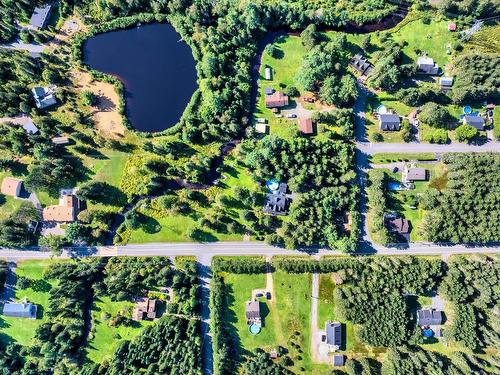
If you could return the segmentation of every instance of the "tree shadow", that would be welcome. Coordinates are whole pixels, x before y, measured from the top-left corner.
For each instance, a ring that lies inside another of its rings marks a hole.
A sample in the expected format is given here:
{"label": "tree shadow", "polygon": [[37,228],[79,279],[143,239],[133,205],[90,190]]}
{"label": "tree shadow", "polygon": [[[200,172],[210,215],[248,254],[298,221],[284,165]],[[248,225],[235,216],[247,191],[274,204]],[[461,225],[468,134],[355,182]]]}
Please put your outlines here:
{"label": "tree shadow", "polygon": [[141,214],[139,214],[140,216],[139,220],[140,224],[140,228],[146,233],[150,234],[154,234],[160,232],[162,228],[161,224],[155,219],[152,217]]}
{"label": "tree shadow", "polygon": [[230,342],[233,344],[230,347],[231,357],[240,362],[244,356],[252,354],[246,349],[242,345],[241,340],[236,329],[235,324],[238,320],[234,311],[234,310],[230,308],[235,306],[234,290],[231,285],[224,284],[226,300],[224,306],[226,306],[223,313],[225,322],[224,329],[230,338]]}

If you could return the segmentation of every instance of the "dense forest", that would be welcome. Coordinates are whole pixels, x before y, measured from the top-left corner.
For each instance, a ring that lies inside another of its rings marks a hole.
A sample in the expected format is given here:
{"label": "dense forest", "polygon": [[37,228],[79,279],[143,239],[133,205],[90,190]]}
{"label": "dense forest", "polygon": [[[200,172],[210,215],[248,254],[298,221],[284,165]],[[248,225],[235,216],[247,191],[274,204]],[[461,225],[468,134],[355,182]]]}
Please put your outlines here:
{"label": "dense forest", "polygon": [[443,154],[443,160],[447,168],[447,182],[446,189],[439,191],[435,189],[428,189],[421,198],[420,205],[427,211],[423,223],[423,234],[431,242],[474,243],[496,242],[500,241],[500,222],[496,219],[500,202],[500,176],[497,172],[500,168],[500,155],[491,153],[471,153],[469,154]]}
{"label": "dense forest", "polygon": [[[358,231],[357,225],[358,219],[355,208],[358,189],[353,183],[356,177],[354,169],[354,152],[353,145],[333,140],[299,138],[290,141],[270,136],[259,142],[248,141],[242,147],[247,165],[253,173],[256,181],[264,182],[270,179],[287,182],[291,192],[300,193],[291,203],[289,216],[278,233],[287,247],[310,246],[315,244],[326,245],[344,251],[353,251],[357,241]],[[353,223],[349,234],[344,227],[347,214],[352,214]]]}

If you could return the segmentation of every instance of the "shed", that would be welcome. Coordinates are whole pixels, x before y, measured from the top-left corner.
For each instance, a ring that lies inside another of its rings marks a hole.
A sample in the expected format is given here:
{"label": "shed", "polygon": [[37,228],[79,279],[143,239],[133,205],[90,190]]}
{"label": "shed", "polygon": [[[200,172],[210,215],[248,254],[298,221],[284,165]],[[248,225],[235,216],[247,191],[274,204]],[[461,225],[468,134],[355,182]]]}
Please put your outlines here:
{"label": "shed", "polygon": [[255,132],[261,134],[266,134],[268,129],[268,125],[265,123],[256,123],[255,128]]}
{"label": "shed", "polygon": [[417,324],[420,326],[430,326],[441,325],[443,322],[443,316],[442,311],[431,309],[422,310],[424,309],[417,311]]}
{"label": "shed", "polygon": [[3,310],[3,315],[6,316],[23,318],[36,319],[37,315],[37,305],[24,301],[20,303],[5,303]]}
{"label": "shed", "polygon": [[313,134],[314,130],[313,129],[313,123],[312,119],[298,119],[298,123],[299,127],[301,133],[306,134]]}
{"label": "shed", "polygon": [[31,134],[36,134],[39,130],[35,124],[30,120],[29,120],[24,124],[22,126],[26,133]]}
{"label": "shed", "polygon": [[472,126],[477,129],[480,130],[484,130],[485,122],[485,121],[481,116],[477,116],[467,115],[463,117],[463,123]]}
{"label": "shed", "polygon": [[30,20],[30,25],[33,29],[38,30],[43,29],[46,25],[50,15],[52,9],[52,5],[50,4],[45,4],[45,5],[37,7],[34,10]]}
{"label": "shed", "polygon": [[5,177],[2,182],[1,189],[1,193],[8,196],[19,197],[22,190],[23,185],[23,181],[19,179],[11,177]]}
{"label": "shed", "polygon": [[335,354],[333,357],[333,366],[338,367],[344,366],[345,362],[345,356],[342,354]]}
{"label": "shed", "polygon": [[400,118],[398,114],[380,114],[379,117],[379,126],[380,130],[387,131],[397,131],[401,128],[401,123]]}
{"label": "shed", "polygon": [[65,136],[59,136],[57,137],[53,137],[52,139],[52,143],[56,145],[65,145],[69,144],[69,138]]}
{"label": "shed", "polygon": [[265,79],[267,80],[271,80],[272,78],[272,72],[270,67],[266,67],[265,70]]}
{"label": "shed", "polygon": [[441,77],[439,81],[441,89],[443,89],[447,90],[451,88],[453,84],[453,77],[444,76],[442,77]]}
{"label": "shed", "polygon": [[448,31],[455,31],[457,30],[457,26],[456,23],[448,23]]}

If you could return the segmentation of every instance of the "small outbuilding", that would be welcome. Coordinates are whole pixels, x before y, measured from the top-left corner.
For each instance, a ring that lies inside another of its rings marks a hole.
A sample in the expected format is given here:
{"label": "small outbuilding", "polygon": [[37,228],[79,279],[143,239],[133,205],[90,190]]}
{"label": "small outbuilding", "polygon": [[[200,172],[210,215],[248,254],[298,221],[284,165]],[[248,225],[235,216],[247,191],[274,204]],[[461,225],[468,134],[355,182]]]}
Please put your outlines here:
{"label": "small outbuilding", "polygon": [[261,134],[266,134],[268,130],[268,125],[265,123],[256,123],[255,126],[255,132]]}
{"label": "small outbuilding", "polygon": [[26,133],[29,134],[34,134],[38,133],[39,130],[37,126],[30,120],[27,120],[22,126]]}
{"label": "small outbuilding", "polygon": [[4,304],[3,311],[3,315],[5,316],[22,318],[35,319],[37,318],[37,305],[28,302],[25,300],[19,303],[12,303],[8,302]]}
{"label": "small outbuilding", "polygon": [[272,95],[274,93],[274,89],[270,87],[266,87],[265,90],[265,95]]}
{"label": "small outbuilding", "polygon": [[272,72],[270,67],[266,67],[265,70],[265,79],[267,80],[271,80],[272,78]]}
{"label": "small outbuilding", "polygon": [[1,189],[1,193],[7,196],[17,197],[21,197],[20,196],[23,186],[23,181],[19,179],[11,177],[5,177],[2,182]]}
{"label": "small outbuilding", "polygon": [[485,122],[484,118],[480,116],[477,116],[467,115],[463,117],[463,124],[466,124],[472,126],[478,130],[484,130]]}
{"label": "small outbuilding", "polygon": [[70,142],[68,137],[66,136],[59,136],[57,137],[53,137],[51,140],[53,144],[58,145],[66,145]]}
{"label": "small outbuilding", "polygon": [[313,127],[314,125],[312,119],[308,118],[309,119],[304,119],[300,118],[302,119],[298,119],[298,123],[299,129],[302,134],[313,134],[314,130]]}
{"label": "small outbuilding", "polygon": [[456,23],[448,23],[448,31],[455,31],[457,30],[457,26]]}
{"label": "small outbuilding", "polygon": [[337,367],[341,367],[345,365],[345,356],[342,354],[335,354],[333,357],[333,366]]}
{"label": "small outbuilding", "polygon": [[35,7],[35,8],[31,17],[30,22],[30,26],[32,29],[39,30],[43,29],[46,26],[50,16],[52,8],[52,4],[44,4],[46,5]]}
{"label": "small outbuilding", "polygon": [[379,126],[380,130],[387,131],[396,131],[400,130],[401,126],[401,122],[400,118],[398,114],[380,114],[379,117]]}
{"label": "small outbuilding", "polygon": [[435,63],[433,59],[427,56],[422,56],[417,59],[417,65],[419,72],[425,74],[434,75],[438,74],[439,70],[439,66]]}
{"label": "small outbuilding", "polygon": [[444,76],[439,79],[440,89],[443,91],[447,91],[451,89],[453,84],[453,77]]}

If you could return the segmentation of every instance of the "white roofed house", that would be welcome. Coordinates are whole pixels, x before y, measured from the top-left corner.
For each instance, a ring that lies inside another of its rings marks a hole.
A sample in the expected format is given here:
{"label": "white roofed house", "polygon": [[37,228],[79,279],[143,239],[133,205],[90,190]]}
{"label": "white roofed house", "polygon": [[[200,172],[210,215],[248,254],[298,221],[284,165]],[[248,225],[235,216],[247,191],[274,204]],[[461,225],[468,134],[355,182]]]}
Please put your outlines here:
{"label": "white roofed house", "polygon": [[27,134],[34,134],[38,133],[39,130],[37,126],[29,119],[22,125],[23,128]]}
{"label": "white roofed house", "polygon": [[30,28],[34,29],[35,30],[40,30],[44,28],[46,26],[51,14],[52,6],[51,4],[46,4],[42,6],[37,6],[34,10],[30,20]]}
{"label": "white roofed house", "polygon": [[444,76],[439,79],[440,89],[443,91],[447,91],[451,89],[453,84],[453,77]]}
{"label": "white roofed house", "polygon": [[55,87],[51,86],[52,87],[43,87],[37,86],[32,89],[32,94],[35,101],[36,107],[39,109],[44,109],[51,106],[55,105],[57,102],[55,95]]}
{"label": "white roofed house", "polygon": [[417,59],[417,66],[420,73],[432,75],[437,75],[439,71],[439,66],[435,63],[433,59],[427,56],[422,56]]}

